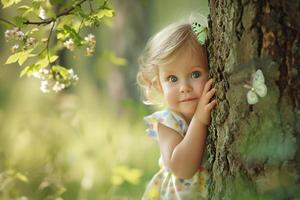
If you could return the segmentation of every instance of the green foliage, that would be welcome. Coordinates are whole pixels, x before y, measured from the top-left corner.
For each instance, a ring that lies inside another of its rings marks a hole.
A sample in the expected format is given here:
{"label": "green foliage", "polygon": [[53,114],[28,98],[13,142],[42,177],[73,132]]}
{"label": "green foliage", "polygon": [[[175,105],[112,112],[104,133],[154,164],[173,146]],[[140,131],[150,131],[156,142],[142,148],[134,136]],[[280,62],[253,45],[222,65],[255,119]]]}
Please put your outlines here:
{"label": "green foliage", "polygon": [[72,38],[74,41],[76,45],[77,46],[81,46],[83,45],[83,41],[84,41],[82,37],[76,32],[75,28],[69,25],[64,25],[62,29],[58,30],[58,33],[60,33],[60,36],[56,37],[59,39]]}
{"label": "green foliage", "polygon": [[6,8],[12,6],[14,4],[16,4],[22,1],[23,0],[1,0],[2,5],[3,3],[3,8]]}
{"label": "green foliage", "polygon": [[59,65],[55,65],[52,67],[52,71],[61,75],[64,80],[67,80],[69,76],[68,77],[68,73],[67,69]]}
{"label": "green foliage", "polygon": [[15,18],[14,16],[15,23],[17,27],[21,28],[25,26],[24,24],[27,20],[25,17],[21,16],[16,16]]}
{"label": "green foliage", "polygon": [[45,56],[41,56],[41,58],[35,63],[27,66],[21,71],[20,76],[20,77],[24,77],[22,76],[27,75],[29,78],[33,73],[38,72],[39,72],[39,70],[48,66],[50,62],[51,63],[58,59],[58,56],[54,55],[48,58],[47,55],[43,55]]}
{"label": "green foliage", "polygon": [[37,12],[37,8],[36,8],[32,6],[31,7],[26,5],[21,5],[23,6],[20,6],[16,9],[19,9],[17,10],[21,12],[21,17],[25,18],[26,17],[30,15],[32,13]]}
{"label": "green foliage", "polygon": [[18,62],[18,63],[21,67],[25,61],[29,58],[31,57],[35,57],[36,55],[37,54],[32,54],[30,53],[34,50],[33,49],[29,49],[29,50],[22,51],[18,53],[11,55],[7,60],[5,64],[9,64],[13,63]]}
{"label": "green foliage", "polygon": [[102,19],[102,18],[106,17],[110,17],[109,18],[114,16],[114,13],[112,9],[106,8],[102,8],[100,9],[94,14],[87,16],[85,23],[86,26],[97,26],[97,27],[99,26]]}
{"label": "green foliage", "polygon": [[35,64],[30,64],[32,65],[29,65],[25,67],[24,68],[21,72],[20,75],[20,77],[23,77],[25,75],[30,76],[35,72],[39,71],[39,66]]}
{"label": "green foliage", "polygon": [[[94,55],[96,46],[96,38],[92,33],[84,37],[79,31],[95,26],[99,26],[104,18],[110,18],[114,16],[114,11],[108,5],[107,1],[105,0],[102,5],[98,5],[91,0],[85,0],[79,1],[75,0],[63,1],[55,1],[34,0],[16,8],[21,14],[13,17],[14,23],[7,20],[0,20],[2,22],[14,27],[5,31],[5,37],[8,42],[13,42],[11,49],[12,55],[9,56],[5,64],[13,64],[17,62],[21,67],[28,59],[31,63],[22,69],[20,73],[20,77],[27,75],[29,77],[36,73],[41,73],[42,68],[46,68],[55,74],[59,74],[60,78],[56,78],[59,76],[48,76],[47,81],[58,81],[58,84],[64,84],[63,88],[68,87],[70,84],[65,85],[64,81],[68,79],[68,74],[67,68],[60,66],[58,57],[53,58],[51,55],[64,48],[73,51],[80,48],[85,48],[87,56]],[[3,8],[7,9],[9,7],[19,3],[22,0],[2,0]],[[126,61],[113,57],[114,61],[123,65]],[[60,4],[62,8],[57,12],[55,4]],[[56,44],[50,43],[53,37],[57,38]],[[87,4],[90,10],[83,9],[83,4]],[[41,78],[41,85],[45,79]],[[42,92],[52,91],[47,89]],[[69,8],[64,6],[69,4]],[[40,26],[36,29],[34,26]],[[41,77],[40,75],[35,77]],[[77,80],[78,78],[73,79]]]}

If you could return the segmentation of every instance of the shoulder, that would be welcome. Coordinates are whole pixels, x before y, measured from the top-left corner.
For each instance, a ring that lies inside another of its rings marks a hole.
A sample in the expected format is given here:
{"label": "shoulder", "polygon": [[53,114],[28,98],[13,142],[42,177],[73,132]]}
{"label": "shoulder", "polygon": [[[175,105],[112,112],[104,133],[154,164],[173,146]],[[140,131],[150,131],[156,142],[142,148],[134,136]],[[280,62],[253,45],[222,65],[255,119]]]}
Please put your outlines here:
{"label": "shoulder", "polygon": [[144,120],[147,127],[147,131],[148,135],[152,137],[157,138],[158,130],[158,126],[159,124],[160,128],[163,132],[167,132],[178,133],[183,137],[187,129],[187,125],[185,121],[177,114],[167,109],[159,111],[152,113],[152,114],[145,117]]}

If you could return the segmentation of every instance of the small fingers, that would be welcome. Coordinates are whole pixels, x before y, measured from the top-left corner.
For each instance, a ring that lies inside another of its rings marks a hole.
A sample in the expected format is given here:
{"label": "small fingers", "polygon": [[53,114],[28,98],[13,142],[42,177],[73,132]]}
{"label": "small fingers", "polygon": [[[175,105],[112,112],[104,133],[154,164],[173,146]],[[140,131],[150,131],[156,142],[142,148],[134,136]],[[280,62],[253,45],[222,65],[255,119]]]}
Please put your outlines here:
{"label": "small fingers", "polygon": [[203,94],[206,94],[210,89],[213,82],[213,79],[211,79],[207,81],[205,85],[203,90]]}
{"label": "small fingers", "polygon": [[210,103],[205,106],[205,108],[207,111],[211,111],[215,106],[216,104],[216,100],[211,101]]}
{"label": "small fingers", "polygon": [[213,87],[211,90],[206,93],[206,98],[209,100],[213,97],[216,91],[215,87],[214,89]]}
{"label": "small fingers", "polygon": [[202,94],[204,95],[203,98],[203,102],[204,104],[208,104],[209,103],[211,99],[214,95],[216,91],[215,87],[214,89],[213,87],[212,89],[207,92],[208,93]]}

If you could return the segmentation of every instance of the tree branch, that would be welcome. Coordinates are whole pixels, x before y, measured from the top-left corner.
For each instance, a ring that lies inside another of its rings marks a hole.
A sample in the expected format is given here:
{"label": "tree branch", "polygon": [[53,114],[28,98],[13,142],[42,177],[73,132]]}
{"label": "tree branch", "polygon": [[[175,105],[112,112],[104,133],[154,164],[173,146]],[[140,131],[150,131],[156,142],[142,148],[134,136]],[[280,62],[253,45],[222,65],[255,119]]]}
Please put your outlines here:
{"label": "tree branch", "polygon": [[49,34],[47,44],[47,54],[49,65],[51,65],[49,53],[49,46],[52,33],[55,25],[55,21],[54,21]]}
{"label": "tree branch", "polygon": [[91,4],[91,0],[89,0],[90,11],[93,12],[94,12],[93,9],[92,5]]}
{"label": "tree branch", "polygon": [[17,26],[15,24],[5,19],[1,18],[0,17],[0,21],[1,21],[7,24],[14,26]]}
{"label": "tree branch", "polygon": [[51,23],[52,22],[56,21],[56,19],[62,16],[70,15],[71,13],[76,7],[81,5],[82,4],[88,0],[82,0],[76,4],[75,5],[59,14],[57,14],[55,18],[49,18],[42,21],[31,21],[28,20],[24,22],[22,23],[26,25],[32,24],[30,25],[46,25]]}

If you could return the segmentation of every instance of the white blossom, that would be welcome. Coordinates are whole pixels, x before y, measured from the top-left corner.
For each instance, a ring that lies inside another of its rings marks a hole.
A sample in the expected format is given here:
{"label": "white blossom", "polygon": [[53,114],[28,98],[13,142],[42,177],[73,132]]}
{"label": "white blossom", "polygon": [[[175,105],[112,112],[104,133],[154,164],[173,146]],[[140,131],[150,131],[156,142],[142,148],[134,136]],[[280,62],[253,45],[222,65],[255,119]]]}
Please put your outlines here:
{"label": "white blossom", "polygon": [[96,38],[93,34],[89,34],[88,36],[84,38],[86,42],[87,48],[86,47],[86,52],[87,56],[90,56],[94,54],[96,45]]}
{"label": "white blossom", "polygon": [[70,81],[78,81],[79,79],[77,75],[75,73],[74,75],[74,70],[73,69],[69,69],[68,72],[69,75],[68,78]]}
{"label": "white blossom", "polygon": [[35,72],[31,74],[33,75],[32,76],[39,79],[41,78],[41,74],[39,72]]}
{"label": "white blossom", "polygon": [[16,38],[15,39],[19,40],[23,40],[23,39],[25,35],[22,31],[17,31],[16,33],[15,31]]}
{"label": "white blossom", "polygon": [[6,41],[11,40],[9,39],[23,40],[23,39],[25,35],[22,31],[19,30],[19,28],[13,28],[15,29],[7,30],[5,32],[5,37]]}
{"label": "white blossom", "polygon": [[89,34],[88,36],[84,38],[87,43],[87,45],[91,47],[95,47],[96,43],[96,39],[94,35],[93,34]]}
{"label": "white blossom", "polygon": [[65,84],[61,83],[57,81],[56,81],[52,89],[52,90],[56,92],[60,91],[65,88]]}
{"label": "white blossom", "polygon": [[46,14],[46,12],[44,8],[42,7],[40,7],[39,10],[39,17],[43,20],[47,19]]}
{"label": "white blossom", "polygon": [[74,75],[73,78],[74,81],[78,81],[79,79],[78,75]]}
{"label": "white blossom", "polygon": [[40,90],[44,93],[49,93],[50,92],[48,82],[47,80],[42,80],[41,83]]}
{"label": "white blossom", "polygon": [[93,55],[95,51],[94,48],[87,47],[86,50],[87,57],[88,56],[92,56]]}
{"label": "white blossom", "polygon": [[74,76],[74,71],[75,70],[71,69],[66,70],[68,71],[70,77]]}
{"label": "white blossom", "polygon": [[20,45],[16,44],[12,46],[11,51],[13,53],[15,53],[19,47],[19,46]]}
{"label": "white blossom", "polygon": [[68,40],[63,43],[65,47],[71,51],[73,51],[75,47],[73,39],[70,39]]}
{"label": "white blossom", "polygon": [[32,37],[28,37],[30,38],[27,38],[26,43],[27,46],[30,46],[35,44],[36,42],[36,38]]}
{"label": "white blossom", "polygon": [[5,33],[5,37],[6,41],[7,41],[12,38],[13,38],[13,35],[12,30],[6,30]]}
{"label": "white blossom", "polygon": [[39,71],[39,73],[43,74],[41,75],[46,75],[50,74],[50,70],[46,68],[41,68]]}

